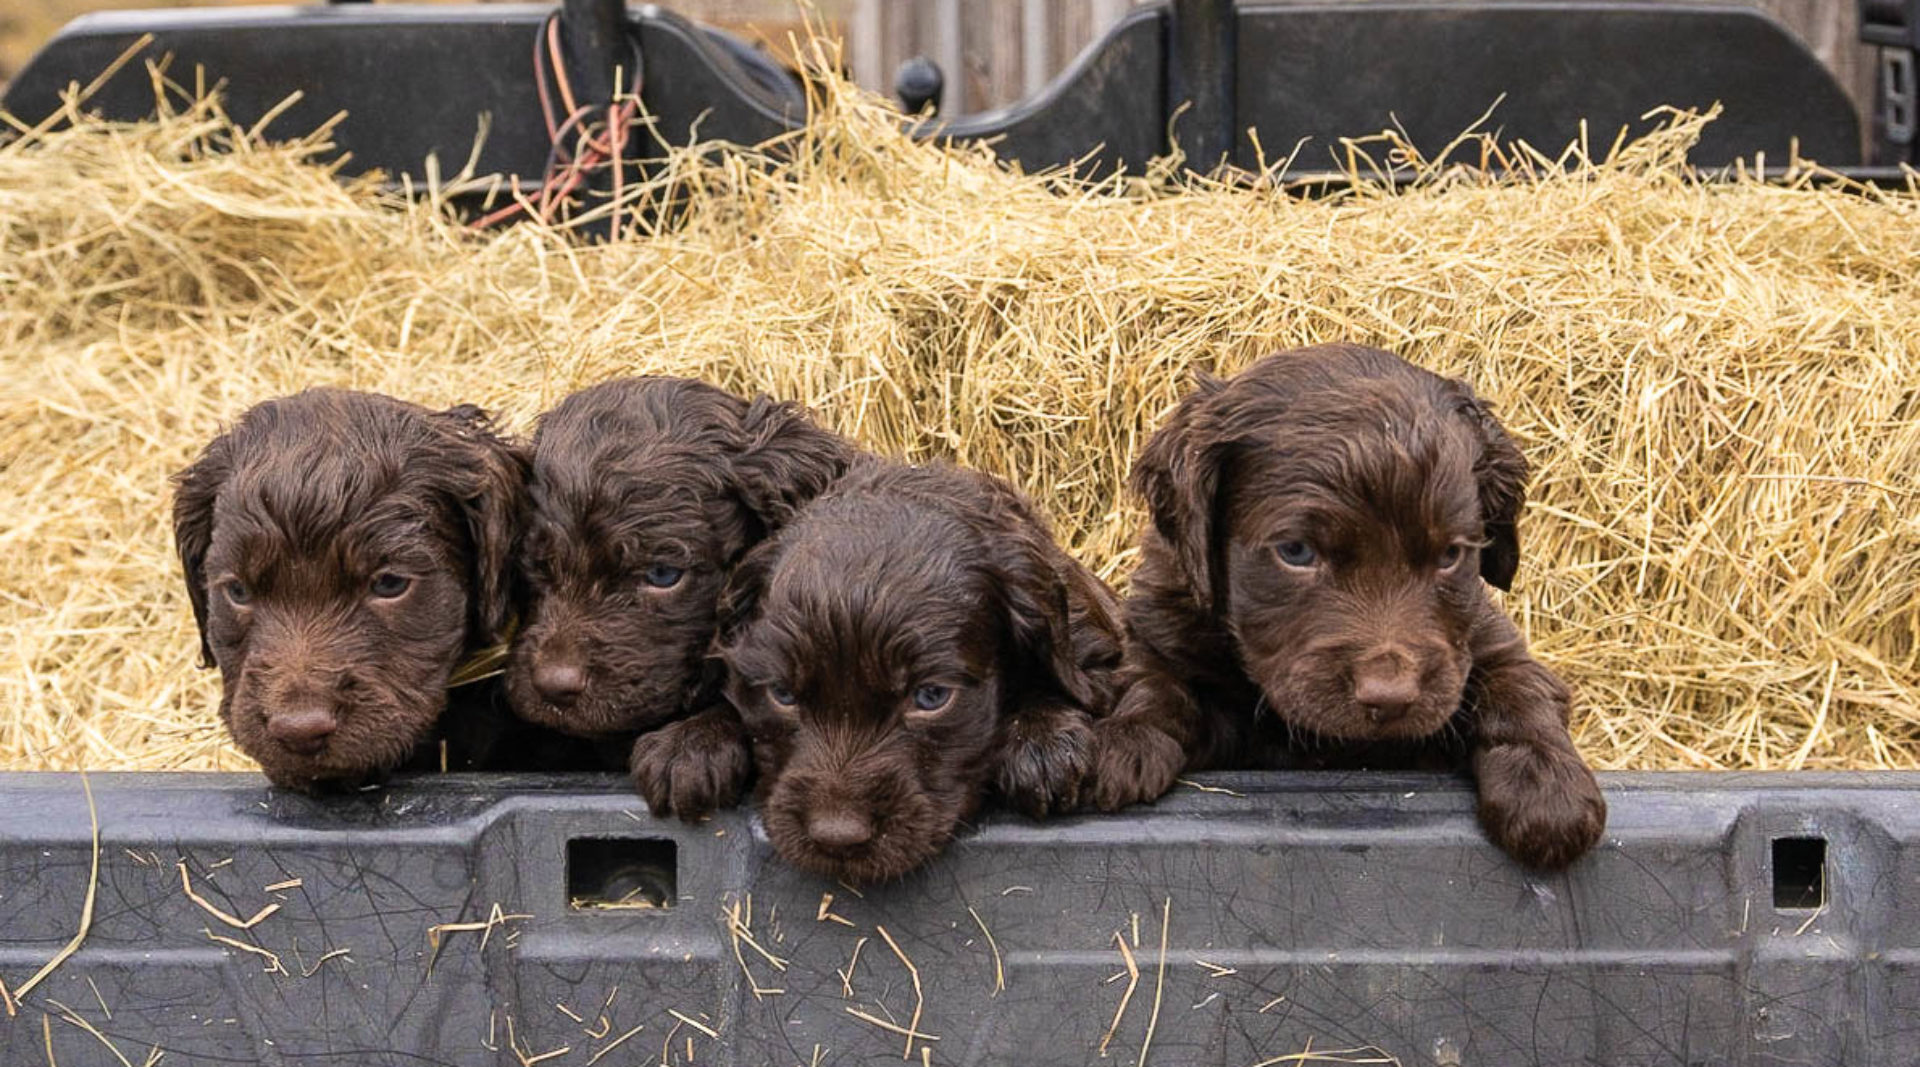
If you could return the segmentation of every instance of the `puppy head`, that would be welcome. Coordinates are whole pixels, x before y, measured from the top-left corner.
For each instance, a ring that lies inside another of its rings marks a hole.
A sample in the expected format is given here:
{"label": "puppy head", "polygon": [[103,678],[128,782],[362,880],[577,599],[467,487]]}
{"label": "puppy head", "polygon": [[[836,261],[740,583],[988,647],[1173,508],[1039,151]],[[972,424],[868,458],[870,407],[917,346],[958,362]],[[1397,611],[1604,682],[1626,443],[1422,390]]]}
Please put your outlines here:
{"label": "puppy head", "polygon": [[531,512],[519,558],[527,601],[506,676],[511,701],[522,718],[586,737],[645,729],[679,712],[702,685],[722,583],[741,554],[781,525],[843,470],[853,451],[843,439],[813,425],[797,407],[761,398],[751,403],[694,380],[649,377],[610,382],[576,393],[542,418],[532,443]]}
{"label": "puppy head", "polygon": [[1041,688],[1069,699],[1092,695],[1098,685],[1073,665],[1065,589],[1047,557],[1048,535],[1010,491],[968,471],[875,464],[818,501],[779,537],[752,552],[731,581],[722,613],[721,655],[728,669],[727,691],[752,736],[760,775],[761,813],[770,841],[786,860],[808,870],[856,883],[898,878],[937,854],[977,807],[991,776],[1003,718],[1014,702]]}
{"label": "puppy head", "polygon": [[1237,639],[1242,666],[1283,721],[1321,736],[1354,739],[1416,738],[1441,729],[1460,706],[1471,660],[1467,640],[1477,614],[1488,609],[1480,580],[1506,589],[1518,565],[1517,517],[1524,500],[1525,459],[1467,386],[1435,376],[1383,351],[1330,345],[1271,356],[1228,382],[1207,379],[1150,441],[1134,471],[1133,484],[1148,500],[1155,525],[1201,609],[1223,619]]}
{"label": "puppy head", "polygon": [[174,532],[206,662],[218,666],[224,684],[220,712],[235,741],[277,785],[310,790],[321,781],[357,779],[391,770],[430,734],[447,700],[447,678],[466,654],[502,638],[511,610],[507,578],[514,524],[524,498],[524,464],[488,427],[484,413],[467,406],[439,413],[375,394],[318,389],[256,405],[176,478]]}

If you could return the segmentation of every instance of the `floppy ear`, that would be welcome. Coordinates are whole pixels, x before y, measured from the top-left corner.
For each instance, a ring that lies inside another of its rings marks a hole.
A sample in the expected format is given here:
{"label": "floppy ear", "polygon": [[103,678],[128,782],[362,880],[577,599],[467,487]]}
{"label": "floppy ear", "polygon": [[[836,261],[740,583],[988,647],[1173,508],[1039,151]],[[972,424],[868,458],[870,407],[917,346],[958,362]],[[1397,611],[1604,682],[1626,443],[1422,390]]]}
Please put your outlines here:
{"label": "floppy ear", "polygon": [[752,400],[741,417],[741,450],[730,462],[730,478],[734,491],[770,534],[787,523],[797,512],[845,472],[855,453],[853,446],[840,436],[817,426],[798,405],[761,396]]}
{"label": "floppy ear", "polygon": [[724,698],[730,702],[737,696],[733,678],[723,653],[758,615],[761,598],[774,566],[776,548],[772,541],[762,541],[747,552],[730,570],[716,604],[714,634],[701,660],[700,677],[696,684],[692,704],[696,707]]}
{"label": "floppy ear", "polygon": [[748,551],[730,571],[719,598],[716,610],[716,629],[712,647],[715,651],[734,642],[759,614],[759,605],[776,562],[778,547],[775,541],[768,540],[758,544]]}
{"label": "floppy ear", "polygon": [[432,416],[460,443],[463,480],[457,494],[471,552],[469,582],[471,592],[470,645],[485,646],[506,639],[513,620],[518,582],[513,558],[528,502],[527,485],[531,462],[524,450],[495,432],[487,412],[473,405],[460,405]]}
{"label": "floppy ear", "polygon": [[208,594],[204,560],[211,544],[217,495],[232,473],[231,436],[223,433],[208,445],[195,462],[174,476],[173,525],[175,542],[199,636],[202,667],[211,667],[215,663],[208,638]]}
{"label": "floppy ear", "polygon": [[981,475],[991,488],[994,503],[980,519],[991,554],[985,566],[1000,594],[1010,642],[1017,656],[1050,677],[1055,687],[1084,709],[1098,714],[1111,696],[1111,679],[1094,674],[1095,665],[1113,666],[1118,657],[1118,625],[1111,592],[1055,543],[1046,525],[1011,488]]}
{"label": "floppy ear", "polygon": [[1472,424],[1482,444],[1474,466],[1483,531],[1487,543],[1481,554],[1481,575],[1488,584],[1504,591],[1509,589],[1519,566],[1520,552],[1517,523],[1525,501],[1525,486],[1529,471],[1525,457],[1485,403],[1465,383],[1456,381],[1459,399],[1456,410]]}
{"label": "floppy ear", "polygon": [[1226,443],[1206,428],[1206,407],[1225,387],[1225,381],[1202,371],[1196,375],[1196,391],[1181,400],[1162,427],[1152,435],[1133,465],[1129,485],[1146,500],[1156,531],[1172,548],[1201,610],[1212,610],[1216,597],[1214,523],[1220,468],[1226,454]]}

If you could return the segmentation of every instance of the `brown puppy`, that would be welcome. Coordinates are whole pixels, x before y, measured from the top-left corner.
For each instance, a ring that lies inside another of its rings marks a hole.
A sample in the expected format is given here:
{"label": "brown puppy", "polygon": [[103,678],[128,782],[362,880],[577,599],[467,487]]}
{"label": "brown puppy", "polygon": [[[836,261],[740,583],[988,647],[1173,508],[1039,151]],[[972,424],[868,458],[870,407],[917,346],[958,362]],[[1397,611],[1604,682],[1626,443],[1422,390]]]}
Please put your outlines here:
{"label": "brown puppy", "polygon": [[856,450],[842,438],[814,425],[798,407],[761,397],[750,402],[698,381],[661,376],[611,381],[574,394],[541,418],[532,443],[531,510],[519,555],[527,598],[506,677],[516,713],[533,722],[585,737],[626,737],[636,784],[654,812],[692,818],[736,801],[750,772],[736,718],[725,708],[716,673],[705,661],[716,629],[715,612],[725,578],[743,553],[773,532],[843,472]]}
{"label": "brown puppy", "polygon": [[1269,356],[1228,382],[1206,377],[1147,444],[1131,478],[1153,514],[1129,599],[1125,694],[1114,716],[1101,725],[1095,802],[1108,810],[1161,795],[1183,768],[1325,766],[1469,766],[1478,781],[1481,820],[1495,842],[1527,866],[1560,868],[1594,846],[1604,827],[1606,807],[1594,777],[1569,740],[1569,690],[1529,655],[1522,637],[1481,586],[1507,588],[1519,564],[1517,529],[1527,469],[1520,451],[1469,388],[1374,349],[1336,344]]}
{"label": "brown puppy", "polygon": [[432,736],[448,700],[449,677],[463,659],[502,638],[510,609],[507,582],[514,520],[524,501],[524,465],[513,449],[490,432],[484,412],[468,406],[437,413],[387,396],[317,388],[255,406],[175,479],[174,531],[206,662],[219,666],[223,683],[220,713],[236,742],[280,786],[304,790],[378,776],[397,767]]}
{"label": "brown puppy", "polygon": [[831,877],[866,883],[899,877],[938,853],[991,788],[1035,817],[1074,807],[1091,757],[1091,722],[1108,712],[1120,650],[1117,608],[1107,587],[1055,545],[1044,522],[1020,495],[996,478],[948,466],[912,467],[874,461],[857,467],[740,566],[728,588],[721,636],[729,696],[751,733],[763,822],[774,848],[791,863]]}

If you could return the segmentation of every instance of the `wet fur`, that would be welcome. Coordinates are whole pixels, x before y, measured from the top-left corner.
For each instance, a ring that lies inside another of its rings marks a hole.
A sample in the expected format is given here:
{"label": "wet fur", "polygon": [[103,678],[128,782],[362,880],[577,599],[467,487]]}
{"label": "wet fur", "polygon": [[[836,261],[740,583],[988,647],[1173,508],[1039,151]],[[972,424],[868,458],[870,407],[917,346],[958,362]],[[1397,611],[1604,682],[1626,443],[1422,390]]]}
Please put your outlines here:
{"label": "wet fur", "polygon": [[[627,739],[635,784],[654,812],[695,818],[737,800],[748,781],[750,764],[735,728],[732,748],[720,742],[731,716],[703,714],[722,700],[717,672],[707,663],[722,586],[743,554],[778,529],[844,471],[856,451],[846,440],[814,425],[797,406],[763,397],[747,400],[697,381],[666,376],[610,381],[573,394],[541,418],[531,445],[530,514],[518,558],[524,589],[523,625],[515,639],[505,684],[522,718],[583,737]],[[584,687],[562,700],[542,691],[540,670],[575,670]],[[685,571],[672,588],[652,588],[644,576],[657,563]]]}
{"label": "wet fur", "polygon": [[[1131,481],[1152,512],[1128,601],[1124,696],[1113,718],[1101,724],[1095,801],[1108,810],[1162,795],[1182,770],[1236,767],[1469,768],[1477,779],[1481,820],[1494,841],[1527,866],[1560,868],[1593,847],[1604,828],[1606,803],[1569,736],[1570,693],[1562,682],[1531,657],[1520,634],[1482,586],[1507,589],[1517,568],[1526,465],[1517,447],[1467,385],[1428,373],[1387,352],[1337,344],[1276,354],[1227,381],[1208,378],[1180,404],[1138,457]],[[1313,565],[1290,568],[1276,553],[1290,542],[1315,548]],[[1464,554],[1448,569],[1450,545]]]}
{"label": "wet fur", "polygon": [[[510,444],[493,434],[483,411],[465,406],[438,412],[377,394],[319,388],[255,406],[176,477],[173,529],[206,664],[219,667],[223,684],[219,713],[237,744],[280,786],[308,791],[380,777],[413,757],[437,765],[436,729],[448,704],[448,677],[467,656],[502,639],[510,617],[509,554],[524,493],[525,464]],[[335,726],[316,753],[293,752],[269,731],[271,721],[292,713],[332,717]],[[462,722],[449,764],[472,767],[494,737]],[[377,574],[404,574],[411,583],[401,596],[382,599],[369,594]],[[494,702],[483,686],[465,687],[460,700],[484,708]],[[246,604],[228,594],[246,589]]]}
{"label": "wet fur", "polygon": [[[1110,709],[1121,637],[1116,604],[1104,585],[1054,544],[1044,522],[1018,493],[994,478],[949,466],[911,467],[873,461],[851,473],[772,540],[752,552],[729,584],[720,651],[728,669],[728,695],[750,740],[759,772],[758,798],[767,835],[785,860],[827,876],[861,883],[896,879],[939,853],[991,792],[1034,817],[1075,808],[1091,758],[1092,724]],[[955,690],[947,707],[923,714],[910,703],[918,686],[937,683]],[[855,844],[819,840],[823,820],[870,830],[870,839]],[[773,700],[771,686],[789,688],[797,703],[789,710]]]}

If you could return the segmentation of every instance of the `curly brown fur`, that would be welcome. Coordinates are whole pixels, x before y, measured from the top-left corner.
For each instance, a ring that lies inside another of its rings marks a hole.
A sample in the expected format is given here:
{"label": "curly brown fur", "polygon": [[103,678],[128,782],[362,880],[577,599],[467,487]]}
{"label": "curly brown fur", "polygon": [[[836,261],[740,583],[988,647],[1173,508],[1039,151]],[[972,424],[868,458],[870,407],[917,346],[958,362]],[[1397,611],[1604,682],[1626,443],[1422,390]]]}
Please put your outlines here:
{"label": "curly brown fur", "polygon": [[[814,425],[796,406],[763,398],[746,400],[697,381],[664,376],[610,381],[571,395],[541,419],[532,442],[531,511],[519,556],[527,600],[506,678],[516,712],[531,721],[586,737],[625,737],[631,742],[630,769],[654,812],[693,818],[739,798],[750,766],[743,745],[732,754],[710,744],[682,745],[679,725],[655,729],[720,701],[717,675],[706,662],[716,625],[715,610],[726,576],[745,551],[788,522],[798,509],[840,475],[855,452],[847,441]],[[690,766],[704,752],[711,762]]]}
{"label": "curly brown fur", "polygon": [[947,466],[909,467],[876,461],[857,468],[806,510],[794,524],[750,554],[728,586],[721,642],[729,696],[754,747],[762,818],[772,845],[791,863],[831,877],[866,883],[899,877],[940,852],[991,790],[1035,817],[1075,807],[1091,756],[1091,725],[1110,708],[1120,648],[1116,603],[1103,584],[1055,545],[1044,522],[1013,489],[988,476]]}
{"label": "curly brown fur", "polygon": [[1524,501],[1525,461],[1507,434],[1465,384],[1430,374],[1387,352],[1355,346],[1322,346],[1269,356],[1230,381],[1204,379],[1149,442],[1134,468],[1133,482],[1153,514],[1127,606],[1125,693],[1113,718],[1101,724],[1095,801],[1108,810],[1163,794],[1182,769],[1261,766],[1466,767],[1477,776],[1482,820],[1494,841],[1526,865],[1562,867],[1595,845],[1604,827],[1605,800],[1570,740],[1568,689],[1528,654],[1523,639],[1481,584],[1507,589],[1520,560],[1516,522]]}
{"label": "curly brown fur", "polygon": [[278,785],[302,790],[382,776],[431,739],[448,701],[449,674],[470,654],[503,638],[510,614],[509,555],[524,492],[524,461],[491,431],[483,412],[468,406],[437,413],[388,396],[318,388],[250,409],[176,479],[173,528],[206,663],[218,666],[224,684],[219,712],[239,747]]}

